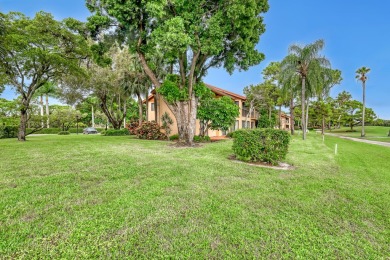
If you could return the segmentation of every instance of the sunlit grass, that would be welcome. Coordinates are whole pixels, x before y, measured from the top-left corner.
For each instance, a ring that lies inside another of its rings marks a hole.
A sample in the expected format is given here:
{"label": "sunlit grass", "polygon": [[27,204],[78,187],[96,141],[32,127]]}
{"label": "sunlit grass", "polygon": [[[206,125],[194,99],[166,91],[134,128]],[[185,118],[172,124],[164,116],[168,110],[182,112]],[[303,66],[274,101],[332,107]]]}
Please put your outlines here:
{"label": "sunlit grass", "polygon": [[365,126],[365,137],[363,138],[361,136],[361,127],[357,126],[358,127],[354,127],[355,132],[346,132],[351,129],[347,127],[343,127],[339,129],[335,129],[331,131],[328,131],[328,132],[341,135],[346,136],[363,139],[377,141],[386,142],[390,142],[390,137],[388,136],[390,129],[390,127],[374,126]]}
{"label": "sunlit grass", "polygon": [[[297,167],[295,171],[283,171],[261,168],[229,160],[232,140],[203,145],[199,148],[175,148],[162,141],[145,141],[127,137],[115,137],[72,135],[68,136],[30,136],[25,144],[12,140],[0,140],[0,256],[7,258],[237,258],[346,258],[376,259],[388,257],[390,250],[390,172],[390,149],[328,137],[323,144],[320,135],[311,135],[305,142],[296,137],[292,141],[287,161]],[[337,142],[339,149],[338,155],[334,155],[334,146]]]}

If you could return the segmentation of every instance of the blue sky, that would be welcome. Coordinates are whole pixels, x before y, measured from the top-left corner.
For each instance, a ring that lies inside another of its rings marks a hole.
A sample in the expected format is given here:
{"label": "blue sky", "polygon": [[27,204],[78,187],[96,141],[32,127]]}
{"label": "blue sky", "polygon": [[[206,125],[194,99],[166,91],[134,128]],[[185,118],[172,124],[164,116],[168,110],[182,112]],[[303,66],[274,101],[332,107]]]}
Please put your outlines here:
{"label": "blue sky", "polygon": [[[333,68],[341,70],[343,78],[341,85],[334,87],[331,92],[331,96],[335,96],[340,92],[345,90],[351,93],[354,99],[361,100],[362,96],[361,84],[355,80],[355,70],[362,66],[370,67],[371,71],[368,76],[366,93],[367,97],[367,106],[373,108],[379,118],[390,119],[390,89],[389,85],[390,73],[390,35],[388,31],[390,27],[389,11],[390,7],[390,1],[378,0],[367,1],[361,0],[350,1],[330,0],[324,1],[302,0],[286,1],[276,0],[269,0],[270,10],[265,15],[265,22],[267,30],[261,37],[257,48],[265,54],[266,58],[260,65],[256,66],[245,72],[235,72],[232,76],[221,69],[211,69],[206,77],[204,82],[241,94],[244,87],[251,84],[258,84],[261,80],[261,71],[270,61],[279,61],[287,55],[288,46],[294,43],[307,44],[319,39],[324,39],[326,44],[323,53],[331,62]],[[19,11],[29,16],[33,16],[37,11],[43,10],[51,13],[58,19],[72,17],[84,21],[89,14],[84,0],[0,0],[0,12]],[[10,99],[14,97],[14,92],[8,88],[1,96]]]}

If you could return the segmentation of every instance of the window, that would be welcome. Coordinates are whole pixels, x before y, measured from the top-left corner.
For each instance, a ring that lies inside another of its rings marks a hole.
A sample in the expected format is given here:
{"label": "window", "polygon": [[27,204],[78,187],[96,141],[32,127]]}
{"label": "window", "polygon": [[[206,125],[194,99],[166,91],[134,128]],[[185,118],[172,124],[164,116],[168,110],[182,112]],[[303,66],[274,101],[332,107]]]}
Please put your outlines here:
{"label": "window", "polygon": [[239,105],[239,101],[235,101],[235,103],[238,107]]}
{"label": "window", "polygon": [[155,108],[154,103],[151,103],[151,111],[155,111]]}
{"label": "window", "polygon": [[251,122],[251,128],[254,129],[255,127],[255,122]]}
{"label": "window", "polygon": [[244,120],[242,120],[242,128],[246,128],[246,121]]}

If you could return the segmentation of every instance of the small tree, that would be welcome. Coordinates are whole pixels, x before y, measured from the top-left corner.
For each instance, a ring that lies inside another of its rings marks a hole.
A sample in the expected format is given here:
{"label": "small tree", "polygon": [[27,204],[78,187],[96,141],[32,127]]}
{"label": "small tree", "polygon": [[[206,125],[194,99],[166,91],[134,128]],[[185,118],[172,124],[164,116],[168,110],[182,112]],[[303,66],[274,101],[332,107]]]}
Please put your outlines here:
{"label": "small tree", "polygon": [[230,97],[225,96],[220,98],[210,98],[202,101],[198,109],[197,113],[197,117],[201,122],[200,136],[204,136],[207,135],[209,129],[216,130],[228,130],[230,126],[234,123],[236,119],[239,115],[239,108]]}
{"label": "small tree", "polygon": [[169,140],[169,136],[171,132],[171,125],[173,124],[173,120],[172,119],[166,111],[162,116],[161,118],[162,122],[162,127],[165,131],[165,133],[167,137],[168,141]]}

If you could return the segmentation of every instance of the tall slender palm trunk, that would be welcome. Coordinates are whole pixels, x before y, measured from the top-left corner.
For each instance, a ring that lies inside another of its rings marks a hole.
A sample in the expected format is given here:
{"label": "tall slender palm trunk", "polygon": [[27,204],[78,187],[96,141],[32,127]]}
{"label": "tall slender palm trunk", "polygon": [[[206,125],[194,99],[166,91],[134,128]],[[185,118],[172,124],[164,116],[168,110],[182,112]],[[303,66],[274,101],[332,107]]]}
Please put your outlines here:
{"label": "tall slender palm trunk", "polygon": [[305,87],[306,89],[305,82],[306,79],[304,75],[302,78],[302,82],[301,99],[301,111],[302,109],[301,115],[301,119],[302,135],[302,139],[305,140],[306,140],[306,132],[305,107]]}
{"label": "tall slender palm trunk", "polygon": [[91,109],[91,113],[92,123],[92,127],[95,127],[94,114],[94,108],[92,104]]}
{"label": "tall slender palm trunk", "polygon": [[365,137],[365,81],[363,81],[363,104],[362,119],[362,124],[361,137]]}
{"label": "tall slender palm trunk", "polygon": [[44,114],[43,99],[43,95],[40,95],[40,107],[41,123],[41,127],[44,128],[44,124],[43,119]]}
{"label": "tall slender palm trunk", "polygon": [[310,102],[309,104],[309,99],[307,99],[306,104],[306,110],[305,115],[306,113],[305,117],[306,115],[305,120],[305,128],[307,132],[308,126],[309,117],[308,119],[309,112],[309,108]]}
{"label": "tall slender palm trunk", "polygon": [[294,135],[295,133],[295,128],[294,111],[294,98],[292,97],[290,101],[290,125],[291,135]]}
{"label": "tall slender palm trunk", "polygon": [[50,128],[50,124],[49,111],[49,105],[48,94],[46,94],[46,107],[47,123],[47,128]]}

